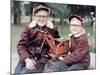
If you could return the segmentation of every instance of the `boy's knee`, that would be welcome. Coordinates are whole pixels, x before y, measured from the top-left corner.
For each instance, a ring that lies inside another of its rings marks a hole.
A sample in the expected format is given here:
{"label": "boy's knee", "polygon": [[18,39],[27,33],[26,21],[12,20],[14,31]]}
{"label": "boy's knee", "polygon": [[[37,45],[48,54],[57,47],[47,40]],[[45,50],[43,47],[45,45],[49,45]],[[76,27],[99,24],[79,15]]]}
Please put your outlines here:
{"label": "boy's knee", "polygon": [[68,66],[67,68],[67,65],[60,61],[56,61],[54,62],[53,60],[52,62],[48,62],[45,67],[45,71],[43,72],[48,72],[48,71],[52,72],[63,71],[67,70]]}

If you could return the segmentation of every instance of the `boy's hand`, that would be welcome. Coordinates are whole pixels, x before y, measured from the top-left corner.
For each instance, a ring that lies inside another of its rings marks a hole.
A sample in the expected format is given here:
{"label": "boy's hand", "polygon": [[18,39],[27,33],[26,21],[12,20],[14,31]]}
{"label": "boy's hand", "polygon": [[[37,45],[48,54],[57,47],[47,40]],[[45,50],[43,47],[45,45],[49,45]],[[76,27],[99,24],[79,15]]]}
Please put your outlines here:
{"label": "boy's hand", "polygon": [[26,67],[28,70],[34,70],[35,68],[36,63],[34,59],[27,58],[25,59]]}
{"label": "boy's hand", "polygon": [[65,60],[64,59],[64,58],[60,56],[60,57],[57,58],[61,61]]}
{"label": "boy's hand", "polygon": [[52,59],[58,58],[57,57],[55,54],[51,53],[48,54],[52,57]]}

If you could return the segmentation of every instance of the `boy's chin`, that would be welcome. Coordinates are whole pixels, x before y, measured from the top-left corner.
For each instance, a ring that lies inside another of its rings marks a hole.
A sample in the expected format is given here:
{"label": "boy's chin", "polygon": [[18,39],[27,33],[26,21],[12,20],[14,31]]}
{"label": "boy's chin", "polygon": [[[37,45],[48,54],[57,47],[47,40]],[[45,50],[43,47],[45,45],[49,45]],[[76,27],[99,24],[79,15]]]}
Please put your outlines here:
{"label": "boy's chin", "polygon": [[45,26],[45,24],[37,24],[41,27]]}
{"label": "boy's chin", "polygon": [[79,33],[77,32],[72,32],[72,34],[76,35],[77,34]]}

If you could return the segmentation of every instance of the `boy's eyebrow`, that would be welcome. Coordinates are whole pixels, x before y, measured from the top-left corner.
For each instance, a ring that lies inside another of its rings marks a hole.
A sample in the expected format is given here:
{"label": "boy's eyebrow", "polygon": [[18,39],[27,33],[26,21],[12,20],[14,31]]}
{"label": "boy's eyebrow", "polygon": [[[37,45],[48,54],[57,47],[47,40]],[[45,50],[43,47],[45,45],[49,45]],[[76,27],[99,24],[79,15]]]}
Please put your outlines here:
{"label": "boy's eyebrow", "polygon": [[81,26],[83,25],[75,24],[70,24],[68,25],[77,26]]}

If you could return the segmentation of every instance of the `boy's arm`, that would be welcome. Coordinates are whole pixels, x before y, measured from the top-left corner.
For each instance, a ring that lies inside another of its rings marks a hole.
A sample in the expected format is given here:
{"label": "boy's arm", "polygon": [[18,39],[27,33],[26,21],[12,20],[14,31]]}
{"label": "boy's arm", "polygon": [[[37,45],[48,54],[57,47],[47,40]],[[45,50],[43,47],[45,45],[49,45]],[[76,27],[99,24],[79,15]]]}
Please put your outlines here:
{"label": "boy's arm", "polygon": [[89,52],[89,48],[88,41],[86,40],[80,40],[80,41],[75,50],[76,51],[74,51],[66,56],[64,59],[61,60],[66,63],[67,64],[68,64],[80,61],[85,55],[85,54]]}
{"label": "boy's arm", "polygon": [[24,31],[21,36],[21,38],[18,43],[17,46],[17,51],[19,55],[21,61],[24,61],[25,58],[27,58],[31,57],[27,50],[28,50],[28,45],[29,33],[29,29],[27,25]]}

